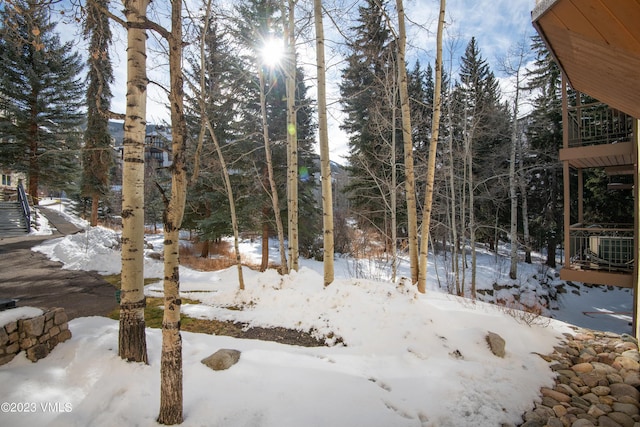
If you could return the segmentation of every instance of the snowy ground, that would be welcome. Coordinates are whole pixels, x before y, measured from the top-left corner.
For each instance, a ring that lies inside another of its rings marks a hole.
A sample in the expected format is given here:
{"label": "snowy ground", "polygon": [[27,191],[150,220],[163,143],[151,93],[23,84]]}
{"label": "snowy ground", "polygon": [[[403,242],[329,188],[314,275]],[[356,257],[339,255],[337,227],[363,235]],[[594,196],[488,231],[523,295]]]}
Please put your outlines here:
{"label": "snowy ground", "polygon": [[[424,296],[403,283],[353,277],[353,260],[337,258],[335,283],[324,289],[321,263],[305,260],[299,272],[283,277],[272,271],[260,273],[244,268],[246,291],[239,291],[236,268],[215,272],[200,272],[181,267],[181,289],[183,296],[201,302],[182,306],[185,313],[193,317],[241,321],[253,326],[280,326],[314,332],[320,337],[340,338],[344,344],[314,348],[183,332],[185,426],[369,426],[475,426],[480,427],[522,422],[520,417],[538,397],[539,387],[551,385],[553,376],[546,362],[533,353],[549,353],[563,332],[571,331],[569,325],[556,320],[538,319],[532,325],[494,305],[451,296],[444,291],[445,261],[438,259],[429,265],[429,290]],[[0,413],[0,425],[23,426],[152,426],[159,409],[160,330],[147,329],[149,366],[124,362],[117,357],[118,322],[104,318],[92,317],[71,320],[72,339],[57,346],[49,356],[33,365],[22,353],[0,369],[0,402],[28,403],[32,413]],[[629,316],[592,314],[599,311],[630,312],[632,307],[631,292],[581,286],[575,289],[565,285],[558,303],[549,303],[549,315],[578,325],[630,333]],[[119,273],[120,254],[113,250],[118,237],[110,230],[97,227],[75,235],[49,241],[36,248],[69,268]],[[488,253],[479,255],[478,288],[496,292],[483,298],[509,300],[516,292],[524,302],[536,293],[553,292],[561,284],[552,273],[522,263],[517,283],[508,280],[503,261]],[[239,363],[227,371],[213,372],[199,362],[222,347],[243,351]],[[491,354],[484,337],[490,330],[507,340],[504,360]],[[146,259],[145,277],[162,277],[162,265],[157,261]],[[250,242],[243,242],[242,251],[244,258],[259,257],[260,247]],[[162,283],[148,285],[145,292],[151,296],[162,295]],[[160,248],[162,236],[147,236],[155,251]],[[368,268],[369,277],[383,277],[387,272]],[[551,286],[542,287],[535,277],[550,277]],[[403,264],[400,275],[408,274]],[[242,305],[243,310],[229,310]]]}

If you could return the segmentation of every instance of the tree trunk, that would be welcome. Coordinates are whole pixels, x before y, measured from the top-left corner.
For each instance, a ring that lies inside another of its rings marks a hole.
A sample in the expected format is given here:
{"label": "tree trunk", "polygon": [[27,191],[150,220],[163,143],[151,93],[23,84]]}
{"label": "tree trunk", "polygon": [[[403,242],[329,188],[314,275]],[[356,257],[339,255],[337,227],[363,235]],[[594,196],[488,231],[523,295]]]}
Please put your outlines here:
{"label": "tree trunk", "polygon": [[499,254],[498,248],[499,242],[499,237],[500,213],[500,208],[497,204],[495,207],[495,217],[493,230],[494,230],[493,236],[489,238],[489,250],[495,253],[495,260],[497,261]]}
{"label": "tree trunk", "polygon": [[[206,125],[210,135],[214,143],[219,160],[222,168],[226,191],[227,192],[233,231],[234,235],[234,247],[239,284],[239,289],[244,290],[245,286],[243,276],[241,257],[239,246],[239,230],[235,202],[228,170],[219,142],[215,134],[211,123],[206,115],[202,116],[206,119]],[[267,249],[267,261],[268,259],[268,247]],[[268,241],[268,234],[267,236],[267,243]]]}
{"label": "tree trunk", "polygon": [[[239,289],[244,290],[245,286],[243,276],[241,257],[239,246],[239,230],[235,202],[228,170],[219,142],[215,134],[211,123],[206,115],[202,117],[206,119],[206,125],[210,135],[214,143],[219,160],[221,164],[225,186],[228,197],[233,232],[234,234],[234,247],[239,284]],[[268,259],[268,248],[267,250],[267,261]]]}
{"label": "tree trunk", "polygon": [[295,104],[296,92],[296,71],[295,26],[295,1],[288,0],[288,20],[284,27],[284,35],[287,59],[284,65],[286,80],[287,114],[287,131],[288,165],[287,183],[288,195],[288,224],[289,270],[298,270],[299,266],[298,195],[298,152],[297,129],[297,116]]}
{"label": "tree trunk", "polygon": [[[144,147],[146,127],[146,88],[148,82],[146,72],[146,30],[129,27],[127,33],[127,103],[124,130],[124,140],[122,200],[122,261],[119,339],[119,356],[125,360],[148,363],[145,330],[144,309],[146,302],[144,293],[143,270],[144,235]],[[124,0],[125,12],[128,22],[139,23],[145,21],[148,0]]]}
{"label": "tree trunk", "polygon": [[471,298],[476,299],[476,269],[477,265],[476,248],[476,230],[474,206],[474,190],[473,167],[472,154],[473,150],[471,146],[469,152],[470,157],[468,162],[469,172],[469,223],[470,247],[472,260],[471,265]]}
{"label": "tree trunk", "polygon": [[[451,200],[450,207],[451,211],[450,216],[452,238],[451,236],[452,248],[451,252],[452,272],[454,279],[454,285],[457,293],[460,287],[459,261],[458,257],[459,253],[459,248],[458,225],[456,209],[457,201],[455,183],[455,172],[453,156],[453,134],[451,131],[448,138],[449,143],[448,145],[450,169],[449,173],[450,195]],[[451,117],[452,113],[450,104],[449,102],[448,113],[449,118],[448,122],[451,126]]]}
{"label": "tree trunk", "polygon": [[[470,152],[470,140],[467,129],[465,129],[463,157],[463,163],[462,167],[463,171],[463,178],[461,191],[460,228],[459,238],[460,240],[461,266],[462,270],[461,275],[460,288],[456,290],[458,296],[464,295],[466,283],[467,262],[466,241],[467,234],[466,232],[466,228],[468,224],[468,215],[469,205],[467,193],[470,187],[468,183],[469,180],[467,175],[470,168],[468,165],[471,157]],[[464,117],[465,124],[467,120],[467,113],[465,110]]]}
{"label": "tree trunk", "polygon": [[202,245],[200,257],[203,258],[209,258],[210,250],[210,242],[208,239],[201,241]]}
{"label": "tree trunk", "polygon": [[399,30],[398,41],[398,62],[399,88],[402,119],[402,128],[404,150],[405,172],[406,203],[407,207],[408,237],[411,278],[413,284],[418,283],[419,268],[417,212],[414,166],[412,134],[406,65],[405,55],[406,47],[406,41],[405,18],[403,4],[402,0],[396,0],[396,4],[398,15]]}
{"label": "tree trunk", "polygon": [[557,244],[556,235],[554,228],[554,223],[556,222],[557,214],[557,174],[556,169],[552,167],[548,174],[551,192],[548,205],[546,208],[544,223],[547,231],[547,256],[546,265],[552,268],[556,268],[556,248]]}
{"label": "tree trunk", "polygon": [[279,242],[280,260],[280,266],[279,270],[281,274],[287,273],[287,262],[284,244],[284,235],[279,205],[279,201],[277,189],[273,172],[273,168],[268,125],[267,118],[264,75],[261,67],[259,70],[260,92],[260,100],[262,116],[263,134],[263,138],[265,150],[266,164],[270,189],[269,196],[271,200],[274,213],[277,233]]}
{"label": "tree trunk", "polygon": [[98,222],[99,200],[99,196],[95,193],[92,197],[91,214],[90,221],[90,225],[94,227],[97,226]]}
{"label": "tree trunk", "polygon": [[[519,95],[520,96],[521,70],[524,60],[524,49],[520,50],[519,62],[513,71],[515,75],[515,96],[513,108],[513,120],[511,132],[511,143],[509,173],[509,184],[511,207],[511,228],[510,232],[511,250],[510,256],[511,260],[510,271],[509,277],[514,281],[517,277],[518,249],[517,226],[517,212],[518,206],[517,189],[518,185],[516,173],[516,162],[517,154],[520,143],[518,133]],[[527,197],[523,193],[522,198]]]}
{"label": "tree trunk", "polygon": [[30,140],[29,147],[29,162],[28,185],[27,191],[32,200],[35,205],[38,205],[39,197],[38,193],[39,179],[39,173],[38,150],[39,146],[38,141],[37,111],[35,106],[31,112],[32,118],[32,122],[29,128],[29,136]]}
{"label": "tree trunk", "polygon": [[261,249],[261,262],[260,271],[263,272],[267,270],[269,265],[269,230],[270,232],[268,221],[269,211],[269,207],[265,205],[262,210],[262,234],[261,238],[262,242]]}
{"label": "tree trunk", "polygon": [[183,423],[182,346],[180,331],[180,309],[181,301],[179,293],[180,289],[179,266],[179,232],[183,217],[186,202],[187,170],[185,159],[187,130],[184,115],[184,99],[182,65],[182,0],[172,0],[171,32],[167,37],[169,46],[170,88],[169,99],[171,108],[172,150],[173,161],[170,169],[172,178],[171,197],[166,203],[166,209],[164,227],[164,308],[162,334],[161,373],[161,394],[159,415],[157,421],[162,424],[172,425]]}
{"label": "tree trunk", "polygon": [[321,166],[323,221],[323,251],[324,285],[327,286],[333,282],[334,278],[334,231],[331,168],[329,155],[326,92],[324,33],[321,0],[314,0],[314,15],[316,35],[316,55],[318,94],[318,118]]}
{"label": "tree trunk", "polygon": [[[180,309],[181,301],[179,297],[179,229],[173,221],[178,219],[175,211],[177,207],[172,198],[167,209],[167,215],[173,218],[167,218],[164,227],[164,310],[162,328],[161,377],[160,409],[157,421],[161,424],[169,425],[180,424],[183,418],[182,411],[183,402],[182,393],[182,345],[180,331]],[[172,185],[177,181],[172,178]]]}
{"label": "tree trunk", "polygon": [[518,251],[517,224],[517,213],[518,205],[516,176],[515,175],[515,168],[517,144],[517,103],[518,98],[517,89],[516,90],[516,99],[514,109],[514,116],[512,128],[509,173],[509,190],[511,206],[510,219],[510,243],[511,247],[510,254],[510,268],[509,277],[514,281],[517,277]]}
{"label": "tree trunk", "polygon": [[[475,187],[473,173],[473,142],[475,130],[475,124],[472,123],[470,128],[466,132],[465,162],[466,166],[466,184],[468,188],[468,222],[470,249],[472,258],[471,273],[471,296],[475,299],[475,283],[476,273],[475,269],[476,255],[476,250],[475,246],[476,242],[476,236],[474,196]],[[466,272],[467,265],[466,252],[466,244],[463,240],[463,255],[464,269],[462,273]],[[463,274],[462,291],[461,295],[465,295],[465,287],[466,285]],[[465,123],[467,122],[465,116]]]}
{"label": "tree trunk", "polygon": [[444,24],[446,0],[441,0],[438,24],[436,49],[437,49],[435,69],[435,82],[432,127],[428,164],[427,178],[424,209],[423,214],[418,283],[418,291],[422,293],[426,293],[427,263],[429,236],[433,199],[437,149],[441,112],[442,63],[442,37]]}
{"label": "tree trunk", "polygon": [[394,78],[392,101],[392,118],[391,151],[391,164],[392,170],[390,195],[391,211],[391,235],[392,243],[391,250],[392,252],[391,281],[395,282],[397,277],[398,261],[397,234],[397,165],[396,150],[397,146],[396,129],[396,116],[397,110],[396,89],[397,85]]}
{"label": "tree trunk", "polygon": [[[528,208],[527,193],[526,182],[524,174],[521,170],[518,178],[520,187],[523,229],[523,237],[525,249],[525,263],[532,264],[531,251],[531,243],[529,227],[528,214]],[[522,151],[522,144],[520,144],[520,148]],[[522,164],[519,165],[522,170]],[[522,158],[522,152],[520,157]]]}
{"label": "tree trunk", "polygon": [[[519,157],[517,178],[518,184],[520,188],[521,206],[523,230],[523,242],[525,250],[525,263],[532,264],[531,251],[531,243],[528,214],[528,200],[527,196],[528,192],[527,186],[526,173],[524,170],[525,148],[525,144],[522,137],[518,137],[518,157]],[[524,56],[524,48],[522,57]]]}

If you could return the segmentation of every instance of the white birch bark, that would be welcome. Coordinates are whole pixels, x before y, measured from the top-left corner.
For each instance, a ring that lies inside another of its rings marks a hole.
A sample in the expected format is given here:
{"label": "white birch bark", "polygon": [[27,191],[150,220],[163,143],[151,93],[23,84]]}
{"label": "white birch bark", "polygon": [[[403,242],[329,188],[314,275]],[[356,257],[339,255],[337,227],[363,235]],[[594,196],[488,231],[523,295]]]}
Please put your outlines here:
{"label": "white birch bark", "polygon": [[445,14],[446,0],[441,0],[437,33],[435,76],[435,81],[433,115],[428,164],[427,179],[422,225],[422,233],[420,251],[420,257],[418,283],[418,291],[422,293],[426,292],[427,261],[429,242],[429,233],[433,200],[436,159],[441,113],[442,64],[442,42]]}
{"label": "white birch bark", "polygon": [[515,165],[516,161],[517,143],[517,128],[518,100],[518,90],[516,90],[516,95],[513,108],[513,118],[511,137],[509,173],[510,216],[510,268],[509,277],[513,280],[517,278],[518,250],[518,239],[517,235],[518,215],[517,216],[518,205],[516,171]]}
{"label": "white birch bark", "polygon": [[[448,137],[449,165],[449,176],[450,196],[451,200],[450,207],[451,211],[450,216],[452,239],[452,249],[451,253],[452,273],[456,292],[459,293],[460,285],[459,254],[459,237],[458,233],[457,204],[457,195],[455,183],[455,174],[453,150],[453,132],[450,132]],[[448,123],[451,128],[452,114],[451,103],[448,103]]]}
{"label": "white birch bark", "polygon": [[404,150],[405,172],[405,181],[407,212],[408,230],[408,239],[411,279],[414,284],[418,282],[419,270],[418,241],[417,209],[415,183],[414,163],[412,133],[408,89],[408,79],[406,69],[406,61],[405,57],[406,47],[406,34],[404,9],[402,0],[396,0],[396,5],[398,16],[398,60],[397,69],[399,77],[400,100],[402,117],[402,129]]}
{"label": "white birch bark", "polygon": [[277,233],[279,242],[280,260],[280,266],[279,270],[281,274],[287,274],[287,261],[284,243],[284,236],[281,216],[279,208],[279,199],[274,175],[268,125],[267,117],[264,74],[261,67],[259,70],[260,96],[260,100],[262,116],[263,138],[265,151],[266,165],[270,190],[269,196],[271,200],[274,213]]}
{"label": "white birch bark", "polygon": [[469,156],[468,165],[469,169],[468,173],[469,179],[469,223],[470,245],[471,255],[472,259],[471,264],[471,298],[476,299],[476,269],[477,265],[476,238],[476,232],[474,197],[475,186],[473,176],[473,147],[472,142],[473,140],[472,135],[469,139],[470,146],[468,152]]}
{"label": "white birch bark", "polygon": [[[288,0],[288,9],[287,20],[284,25],[285,61],[284,65],[286,84],[287,108],[287,141],[288,163],[287,186],[288,224],[289,270],[299,270],[299,241],[298,218],[299,213],[298,200],[298,152],[297,129],[297,112],[295,104],[296,94],[296,76],[297,70],[295,40],[295,7],[296,1]],[[282,8],[284,11],[284,0],[282,0]]]}
{"label": "white birch bark", "polygon": [[[144,290],[143,258],[144,248],[144,147],[146,128],[146,90],[148,82],[146,71],[146,30],[129,26],[127,33],[127,102],[124,129],[124,139],[122,197],[122,259],[119,340],[119,356],[125,360],[148,363],[147,355],[144,314],[145,301]],[[124,0],[124,6],[127,23],[140,23],[145,20],[148,0]]]}
{"label": "white birch bark", "polygon": [[[510,205],[511,212],[510,219],[510,242],[511,246],[510,257],[510,270],[509,275],[512,280],[517,279],[518,247],[518,234],[517,236],[518,222],[517,212],[518,206],[518,197],[517,193],[519,182],[516,172],[516,167],[517,155],[520,143],[518,123],[521,83],[522,85],[522,68],[524,64],[526,48],[522,42],[517,48],[514,65],[511,62],[511,58],[506,60],[504,66],[507,72],[514,78],[515,90],[512,113],[511,140],[509,174],[509,183]],[[526,193],[521,196],[526,200]]]}
{"label": "white birch bark", "polygon": [[182,0],[171,0],[171,32],[164,35],[169,45],[170,90],[169,95],[171,118],[172,152],[171,179],[171,192],[170,199],[165,201],[166,207],[164,226],[164,307],[162,327],[161,376],[160,410],[157,421],[161,424],[173,425],[182,423],[183,419],[182,344],[180,332],[180,314],[179,237],[186,202],[187,184],[186,163],[185,159],[187,130],[184,114],[184,98],[182,64],[183,43],[182,28]]}
{"label": "white birch bark", "polygon": [[318,118],[321,165],[323,219],[323,252],[324,286],[330,285],[334,279],[334,229],[331,167],[329,154],[326,91],[324,32],[321,0],[314,0],[314,19],[316,34],[316,60],[318,91]]}
{"label": "white birch bark", "polygon": [[[522,160],[520,160],[519,165],[518,182],[520,187],[523,230],[523,240],[525,248],[525,262],[531,264],[531,242],[528,215],[527,186],[526,179],[526,175],[523,169]],[[519,147],[520,159],[523,158],[524,153],[524,149],[521,138],[519,141]]]}
{"label": "white birch bark", "polygon": [[397,176],[396,139],[396,101],[396,79],[394,78],[393,90],[391,98],[392,100],[392,123],[391,148],[391,168],[392,172],[390,193],[391,215],[392,262],[391,269],[391,281],[395,283],[397,276],[398,262],[397,227]]}

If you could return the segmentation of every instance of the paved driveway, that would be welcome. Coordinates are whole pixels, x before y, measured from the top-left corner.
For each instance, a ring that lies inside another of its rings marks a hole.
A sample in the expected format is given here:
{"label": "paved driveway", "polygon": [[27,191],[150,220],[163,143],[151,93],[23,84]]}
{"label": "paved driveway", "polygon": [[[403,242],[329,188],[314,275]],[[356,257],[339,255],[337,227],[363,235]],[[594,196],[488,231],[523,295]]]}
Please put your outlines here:
{"label": "paved driveway", "polygon": [[99,315],[105,315],[117,307],[115,296],[115,289],[98,274],[94,272],[64,270],[61,263],[51,261],[41,253],[32,251],[31,248],[51,238],[56,238],[79,231],[74,225],[69,223],[54,210],[40,209],[58,231],[51,236],[30,236],[6,238],[0,238],[0,298],[17,299],[16,306],[48,307],[63,307],[69,318]]}

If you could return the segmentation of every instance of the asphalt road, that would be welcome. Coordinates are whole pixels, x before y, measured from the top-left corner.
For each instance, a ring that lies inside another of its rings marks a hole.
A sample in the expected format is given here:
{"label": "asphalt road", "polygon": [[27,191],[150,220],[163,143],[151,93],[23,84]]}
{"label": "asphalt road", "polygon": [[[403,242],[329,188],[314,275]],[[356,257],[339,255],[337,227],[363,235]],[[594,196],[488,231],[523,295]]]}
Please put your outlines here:
{"label": "asphalt road", "polygon": [[32,251],[31,248],[49,239],[57,238],[80,231],[78,228],[68,222],[53,209],[40,209],[57,231],[51,236],[31,236],[4,238],[0,237],[0,298],[17,300],[16,306],[27,306],[44,308],[63,307],[69,319],[97,315],[106,315],[117,307],[114,287],[107,282],[96,272],[74,271],[62,269],[62,263],[51,261],[41,253]]}

